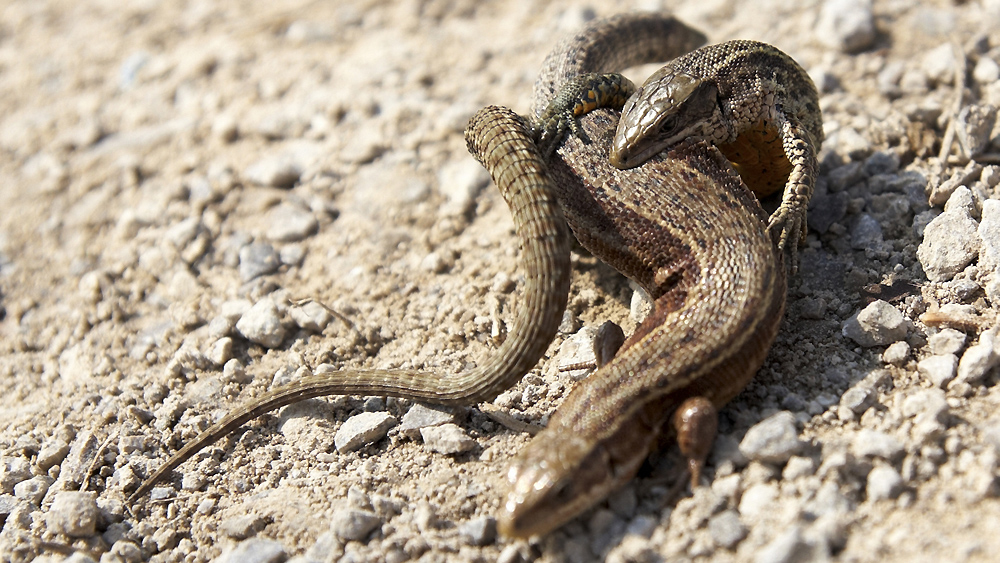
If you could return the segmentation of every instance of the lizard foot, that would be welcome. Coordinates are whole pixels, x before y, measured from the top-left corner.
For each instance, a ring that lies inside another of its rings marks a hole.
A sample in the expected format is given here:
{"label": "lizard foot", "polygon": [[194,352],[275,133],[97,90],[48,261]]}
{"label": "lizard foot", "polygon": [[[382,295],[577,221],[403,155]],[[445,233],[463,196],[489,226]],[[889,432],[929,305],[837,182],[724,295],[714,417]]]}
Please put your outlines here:
{"label": "lizard foot", "polygon": [[615,73],[602,74],[598,73],[589,73],[580,75],[568,82],[560,89],[533,126],[533,135],[543,155],[548,159],[565,137],[569,130],[589,145],[590,140],[576,122],[576,117],[598,108],[607,107],[621,110],[628,98],[635,90],[634,84],[622,75]]}
{"label": "lizard foot", "polygon": [[798,269],[798,246],[804,243],[807,231],[806,224],[806,210],[804,206],[790,205],[783,204],[770,216],[767,230],[781,250],[788,254],[790,273],[794,275]]}

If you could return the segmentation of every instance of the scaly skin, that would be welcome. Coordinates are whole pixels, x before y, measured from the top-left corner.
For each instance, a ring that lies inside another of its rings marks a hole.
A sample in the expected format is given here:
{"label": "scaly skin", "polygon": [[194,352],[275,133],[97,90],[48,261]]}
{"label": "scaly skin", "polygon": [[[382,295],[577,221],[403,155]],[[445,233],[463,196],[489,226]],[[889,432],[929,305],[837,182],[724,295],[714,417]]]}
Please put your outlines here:
{"label": "scaly skin", "polygon": [[631,97],[625,105],[610,154],[611,163],[620,168],[631,168],[685,138],[701,138],[716,144],[735,166],[748,186],[761,198],[783,188],[782,203],[769,220],[769,229],[790,254],[792,271],[797,269],[796,245],[805,239],[807,206],[812,195],[818,172],[817,155],[824,137],[817,91],[806,71],[787,55],[771,45],[755,41],[737,40],[701,48],[673,60],[651,76]]}

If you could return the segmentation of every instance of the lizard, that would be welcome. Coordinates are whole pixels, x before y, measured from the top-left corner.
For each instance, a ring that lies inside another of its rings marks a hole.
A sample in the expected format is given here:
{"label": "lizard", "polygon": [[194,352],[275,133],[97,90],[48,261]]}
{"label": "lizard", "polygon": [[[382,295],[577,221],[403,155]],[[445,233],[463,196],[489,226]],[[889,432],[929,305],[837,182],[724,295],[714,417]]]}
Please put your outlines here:
{"label": "lizard", "polygon": [[[522,224],[531,218],[549,227],[560,222],[559,209],[582,246],[638,282],[657,299],[654,312],[599,370],[575,388],[544,431],[518,456],[508,473],[511,487],[499,516],[501,532],[509,536],[541,535],[559,526],[631,478],[647,454],[665,417],[672,415],[690,397],[693,410],[718,407],[738,392],[760,365],[778,328],[784,304],[784,268],[764,225],[763,211],[721,154],[707,142],[684,141],[636,170],[619,171],[575,138],[569,138],[547,163],[524,122],[495,107],[474,117],[466,134],[471,149],[490,171],[513,211],[527,271],[526,295],[507,341],[527,330],[544,351],[552,337],[543,330],[529,330],[539,309],[525,306],[536,292],[545,294],[550,311],[563,311],[566,291],[562,282],[535,283],[532,278],[563,267],[556,230],[533,248]],[[512,384],[513,374],[538,360],[534,348],[505,345],[494,356],[519,365],[518,369],[500,369],[492,358],[470,375],[438,377],[420,372],[345,370],[305,377],[237,408],[181,449],[146,480],[129,499],[131,503],[197,451],[259,414],[306,398],[334,394],[383,394],[446,404],[473,404],[490,398]],[[569,78],[590,67],[620,68],[648,60],[666,60],[697,46],[705,37],[668,16],[632,14],[599,21],[555,49],[536,85],[536,99],[543,99]],[[600,108],[584,116],[582,126],[600,147],[609,147],[617,114]],[[536,198],[550,203],[549,190],[556,192],[558,207],[533,203]],[[541,187],[532,191],[516,188],[524,182]],[[551,454],[567,463],[551,463]],[[507,144],[487,140],[506,138]]]}

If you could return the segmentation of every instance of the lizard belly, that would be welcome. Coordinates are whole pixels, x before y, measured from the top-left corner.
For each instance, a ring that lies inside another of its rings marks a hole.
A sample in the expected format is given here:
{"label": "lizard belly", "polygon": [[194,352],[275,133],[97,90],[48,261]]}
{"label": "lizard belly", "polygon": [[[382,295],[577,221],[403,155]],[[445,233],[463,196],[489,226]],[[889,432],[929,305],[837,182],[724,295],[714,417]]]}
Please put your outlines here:
{"label": "lizard belly", "polygon": [[718,145],[719,149],[733,165],[745,183],[757,197],[762,198],[784,189],[793,166],[784,152],[782,137],[773,122],[761,120],[743,132],[731,143]]}

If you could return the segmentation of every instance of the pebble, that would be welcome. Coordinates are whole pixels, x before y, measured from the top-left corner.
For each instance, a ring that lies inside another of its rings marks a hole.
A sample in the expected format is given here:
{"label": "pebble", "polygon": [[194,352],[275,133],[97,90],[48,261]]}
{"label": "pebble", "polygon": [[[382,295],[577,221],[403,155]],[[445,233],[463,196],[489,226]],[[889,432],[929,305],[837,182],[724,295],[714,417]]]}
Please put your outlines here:
{"label": "pebble", "polygon": [[260,538],[254,538],[242,542],[225,551],[215,559],[212,563],[281,563],[287,559],[288,555],[283,545],[275,540]]}
{"label": "pebble", "polygon": [[753,519],[762,514],[767,510],[772,508],[772,503],[779,497],[779,491],[777,486],[772,483],[761,483],[749,487],[741,496],[738,508],[740,514],[745,517]]}
{"label": "pebble", "polygon": [[300,165],[286,156],[271,156],[262,159],[247,167],[243,174],[247,180],[258,185],[279,188],[292,188],[301,177],[302,169]]}
{"label": "pebble", "polygon": [[879,464],[875,466],[868,474],[866,490],[868,498],[873,501],[893,499],[897,497],[903,490],[903,480],[899,473],[893,467]]}
{"label": "pebble", "polygon": [[851,443],[851,453],[858,458],[880,458],[892,463],[899,461],[905,452],[903,443],[894,437],[883,432],[869,429],[862,429],[855,436]]}
{"label": "pebble", "polygon": [[381,518],[371,511],[352,508],[335,510],[332,516],[330,528],[332,533],[338,538],[348,541],[362,541],[374,530],[383,524]]}
{"label": "pebble", "polygon": [[333,315],[323,306],[319,303],[314,301],[308,301],[300,305],[294,305],[288,308],[289,315],[293,322],[304,330],[316,333],[321,333],[333,319]]}
{"label": "pebble", "polygon": [[883,236],[881,226],[878,220],[866,213],[860,215],[850,230],[851,246],[853,249],[860,250],[875,248],[883,242]]}
{"label": "pebble", "polygon": [[[947,281],[970,264],[979,252],[978,224],[973,218],[965,205],[946,206],[945,211],[930,221],[924,229],[924,238],[917,250],[917,257],[929,280],[937,282]],[[959,186],[949,198],[949,203],[957,199],[971,198],[971,192],[965,186]]]}
{"label": "pebble", "polygon": [[471,545],[482,546],[493,543],[496,538],[496,522],[495,518],[488,516],[482,516],[465,522],[459,525],[458,530],[460,535],[464,537]]}
{"label": "pebble", "polygon": [[[972,161],[962,169],[955,172],[947,179],[932,188],[930,196],[928,198],[928,203],[933,206],[940,206],[947,203],[954,193],[959,187],[963,187],[967,188],[980,174],[982,170],[982,166],[976,162]],[[955,205],[958,205],[961,200],[961,206],[966,207],[972,213],[972,207],[965,204],[966,201],[971,204],[971,192],[964,194],[956,201]]]}
{"label": "pebble", "polygon": [[965,346],[967,336],[963,332],[949,328],[944,328],[937,332],[928,336],[927,340],[928,346],[932,354],[938,355],[951,354],[956,354]]}
{"label": "pebble", "polygon": [[310,211],[294,205],[283,203],[270,210],[267,220],[269,227],[266,235],[269,240],[280,242],[295,242],[300,241],[314,234],[318,228],[318,221]]}
{"label": "pebble", "polygon": [[389,430],[397,424],[397,419],[386,412],[364,412],[347,419],[338,430],[334,439],[335,445],[338,452],[344,453],[356,450],[368,444],[374,443],[386,436]]}
{"label": "pebble", "polygon": [[817,553],[817,546],[809,543],[804,537],[800,526],[796,525],[779,535],[766,545],[758,550],[754,559],[754,563],[796,563],[812,561],[823,561],[829,559]]}
{"label": "pebble", "polygon": [[732,549],[747,536],[747,530],[740,520],[739,515],[735,510],[729,509],[712,516],[709,520],[708,525],[708,531],[714,542],[718,545],[727,549]]}
{"label": "pebble", "polygon": [[477,195],[491,181],[485,169],[474,160],[464,158],[449,161],[442,165],[438,174],[438,189],[447,201],[438,212],[442,215],[447,216],[464,215],[470,211]]}
{"label": "pebble", "polygon": [[810,227],[822,234],[826,233],[834,224],[843,220],[847,213],[849,196],[844,192],[833,193],[818,195],[812,199],[814,203],[810,206],[808,217]]}
{"label": "pebble", "polygon": [[908,343],[902,340],[900,340],[888,346],[882,355],[882,358],[885,363],[898,366],[905,363],[910,353],[910,347]]}
{"label": "pebble", "polygon": [[739,451],[749,460],[775,464],[783,463],[800,450],[802,443],[798,440],[795,416],[789,411],[780,411],[759,422],[749,429],[739,445]]}
{"label": "pebble", "polygon": [[477,446],[477,442],[468,436],[462,428],[452,423],[448,423],[440,426],[426,427],[419,430],[426,449],[435,452],[447,455],[468,452]]}
{"label": "pebble", "polygon": [[930,356],[918,362],[917,369],[920,374],[931,382],[936,387],[941,388],[945,388],[950,381],[955,378],[956,372],[959,362],[958,357],[954,354],[943,354]]}
{"label": "pebble", "polygon": [[259,344],[267,348],[274,348],[280,346],[286,335],[286,331],[282,325],[276,305],[269,299],[263,299],[252,306],[240,319],[236,324],[236,330],[244,337],[252,342]]}
{"label": "pebble", "polygon": [[99,448],[99,441],[91,431],[82,431],[77,435],[65,460],[60,466],[59,480],[79,485],[82,484]]}
{"label": "pebble", "polygon": [[421,435],[421,429],[453,422],[455,420],[455,416],[451,410],[446,407],[425,405],[421,403],[416,403],[404,414],[401,420],[400,431],[403,435],[411,438],[415,438]]}
{"label": "pebble", "polygon": [[991,369],[1000,363],[1000,357],[997,353],[997,328],[993,328],[981,334],[978,342],[966,350],[958,364],[957,375],[957,380],[964,383],[973,384],[979,383]]}
{"label": "pebble", "polygon": [[269,522],[268,518],[259,514],[252,513],[250,514],[242,514],[237,516],[224,519],[219,525],[219,531],[223,533],[227,537],[239,540],[250,538],[265,528]]}
{"label": "pebble", "polygon": [[21,482],[14,486],[13,492],[15,497],[26,501],[36,506],[40,506],[41,502],[54,480],[50,477],[46,475],[36,476]]}
{"label": "pebble", "polygon": [[971,157],[981,154],[990,144],[991,136],[997,117],[997,108],[988,104],[971,104],[961,109],[955,121],[955,129],[956,139],[963,148],[965,155]]}
{"label": "pebble", "polygon": [[[233,342],[232,338],[228,336],[224,336],[213,343],[205,353],[205,357],[211,362],[216,365],[225,365],[232,359],[233,353]],[[224,373],[225,375],[225,366]]]}
{"label": "pebble", "polygon": [[50,529],[70,537],[89,537],[95,534],[100,511],[96,502],[96,495],[90,492],[64,491],[56,494],[46,516],[46,521]]}
{"label": "pebble", "polygon": [[983,204],[981,221],[978,227],[977,234],[980,241],[978,266],[981,272],[996,273],[1000,268],[1000,200],[988,199]]}
{"label": "pebble", "polygon": [[[558,369],[562,372],[566,367],[581,365],[590,365],[596,362],[594,347],[598,328],[591,326],[584,326],[562,343],[556,357]],[[575,380],[583,379],[592,371],[585,368],[564,371],[568,376]]]}
{"label": "pebble", "polygon": [[32,477],[29,461],[22,457],[4,457],[0,459],[0,492],[8,494],[13,492],[15,485]]}
{"label": "pebble", "polygon": [[248,282],[261,276],[270,274],[276,271],[281,265],[279,253],[270,244],[262,243],[254,243],[242,247],[239,251],[239,271],[240,277],[243,282]]}
{"label": "pebble", "polygon": [[951,43],[944,43],[924,54],[921,61],[921,68],[928,79],[935,83],[946,84],[950,84],[954,78],[955,68],[955,61],[954,52]]}
{"label": "pebble", "polygon": [[888,303],[882,300],[876,300],[863,309],[856,315],[844,322],[841,333],[861,346],[868,347],[888,345],[902,339],[906,336],[908,324],[900,311]]}
{"label": "pebble", "polygon": [[836,49],[846,53],[855,53],[867,49],[873,45],[876,35],[875,22],[871,0],[830,0],[823,3],[817,22],[815,36],[818,40],[829,48]]}
{"label": "pebble", "polygon": [[904,418],[913,419],[913,426],[911,430],[914,439],[921,445],[936,445],[945,430],[944,420],[949,410],[945,392],[937,388],[933,389],[922,389],[911,394],[902,401],[901,408]]}
{"label": "pebble", "polygon": [[305,249],[302,245],[296,244],[287,244],[282,247],[279,252],[279,257],[282,264],[293,267],[301,265],[305,257]]}
{"label": "pebble", "polygon": [[862,385],[856,385],[845,391],[840,400],[839,407],[840,415],[841,420],[851,420],[863,414],[870,407],[875,403],[875,395],[870,388]]}
{"label": "pebble", "polygon": [[1000,65],[990,57],[981,56],[973,69],[972,75],[974,79],[981,84],[992,84],[1000,80]]}

